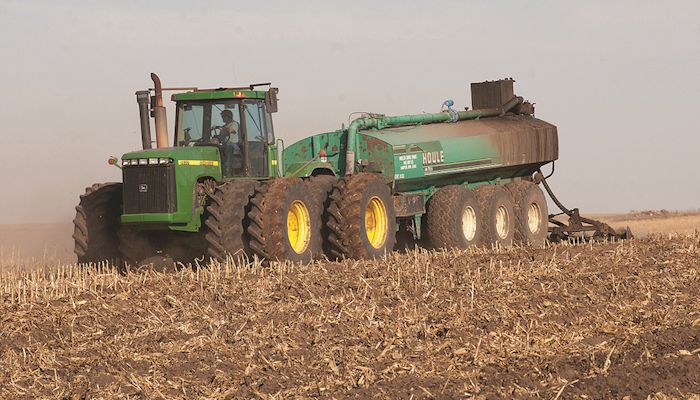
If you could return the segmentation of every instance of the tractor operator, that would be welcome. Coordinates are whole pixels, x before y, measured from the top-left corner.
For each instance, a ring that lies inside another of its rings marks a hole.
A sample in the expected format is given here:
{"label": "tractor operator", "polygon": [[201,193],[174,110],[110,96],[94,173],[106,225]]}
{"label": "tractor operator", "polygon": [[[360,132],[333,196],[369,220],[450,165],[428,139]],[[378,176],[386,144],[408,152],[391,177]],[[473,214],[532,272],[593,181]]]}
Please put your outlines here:
{"label": "tractor operator", "polygon": [[222,157],[224,174],[229,175],[234,173],[236,159],[235,154],[240,153],[239,136],[239,130],[240,126],[238,122],[233,119],[233,114],[231,110],[223,110],[220,114],[224,124],[223,126],[213,126],[212,130],[219,130],[218,134],[212,137],[212,143],[223,145]]}
{"label": "tractor operator", "polygon": [[225,144],[237,144],[239,139],[238,136],[239,127],[239,123],[233,119],[233,114],[231,110],[223,110],[220,115],[224,123],[224,126],[215,126],[211,129],[219,129],[219,133],[216,137],[220,143]]}

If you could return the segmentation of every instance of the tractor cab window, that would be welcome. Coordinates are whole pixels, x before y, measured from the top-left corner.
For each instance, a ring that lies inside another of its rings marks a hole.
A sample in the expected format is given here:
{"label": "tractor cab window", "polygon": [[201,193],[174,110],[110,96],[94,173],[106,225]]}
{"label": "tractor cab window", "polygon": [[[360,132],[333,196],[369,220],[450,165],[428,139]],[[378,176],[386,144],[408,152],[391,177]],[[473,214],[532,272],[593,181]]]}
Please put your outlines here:
{"label": "tractor cab window", "polygon": [[176,125],[176,146],[214,146],[219,147],[223,174],[228,177],[245,176],[257,176],[262,177],[267,175],[267,146],[269,142],[267,125],[269,125],[262,101],[232,99],[231,100],[179,102],[177,106]]}
{"label": "tractor cab window", "polygon": [[252,176],[265,176],[267,173],[267,132],[265,124],[264,107],[263,103],[258,101],[245,101],[245,124],[246,128],[251,172]]}
{"label": "tractor cab window", "polygon": [[178,104],[176,127],[176,146],[189,146],[209,144],[217,144],[227,142],[234,142],[240,140],[240,101],[230,101],[226,102],[204,102],[182,103]]}

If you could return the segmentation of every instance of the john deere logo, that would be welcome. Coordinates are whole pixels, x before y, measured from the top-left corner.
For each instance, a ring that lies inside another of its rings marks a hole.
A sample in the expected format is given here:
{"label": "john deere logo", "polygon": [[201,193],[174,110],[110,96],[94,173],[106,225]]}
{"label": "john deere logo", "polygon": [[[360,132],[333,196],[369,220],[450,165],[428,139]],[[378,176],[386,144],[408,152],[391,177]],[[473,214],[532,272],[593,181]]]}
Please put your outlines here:
{"label": "john deere logo", "polygon": [[146,193],[148,190],[148,185],[146,184],[140,184],[139,187],[139,192],[144,193]]}

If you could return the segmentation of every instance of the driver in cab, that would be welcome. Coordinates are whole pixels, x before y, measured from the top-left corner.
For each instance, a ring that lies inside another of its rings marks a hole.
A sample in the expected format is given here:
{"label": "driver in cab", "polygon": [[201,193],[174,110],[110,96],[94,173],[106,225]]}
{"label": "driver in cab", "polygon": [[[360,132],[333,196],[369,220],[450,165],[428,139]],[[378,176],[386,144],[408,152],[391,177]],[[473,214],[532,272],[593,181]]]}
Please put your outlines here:
{"label": "driver in cab", "polygon": [[218,135],[215,135],[212,141],[215,141],[224,144],[237,144],[239,140],[238,135],[239,127],[239,123],[233,119],[233,114],[231,110],[223,110],[220,114],[224,124],[223,126],[216,126],[212,127],[212,130],[219,129]]}
{"label": "driver in cab", "polygon": [[239,132],[240,124],[233,119],[233,114],[231,110],[223,110],[220,114],[224,124],[223,126],[213,126],[211,130],[219,130],[218,134],[213,136],[211,142],[215,144],[219,144],[223,145],[222,156],[224,164],[224,171],[225,175],[231,175],[236,167],[234,166],[235,160],[235,154],[240,152],[239,137]]}

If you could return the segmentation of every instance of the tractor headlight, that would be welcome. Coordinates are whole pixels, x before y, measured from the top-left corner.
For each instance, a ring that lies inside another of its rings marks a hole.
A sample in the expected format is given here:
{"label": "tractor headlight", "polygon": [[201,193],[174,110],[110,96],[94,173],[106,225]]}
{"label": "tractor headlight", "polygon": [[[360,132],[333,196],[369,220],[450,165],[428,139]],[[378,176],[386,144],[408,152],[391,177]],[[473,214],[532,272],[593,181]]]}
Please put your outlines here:
{"label": "tractor headlight", "polygon": [[148,159],[139,159],[138,161],[138,165],[148,165]]}
{"label": "tractor headlight", "polygon": [[159,158],[158,161],[159,164],[163,165],[172,163],[172,159],[168,158]]}

